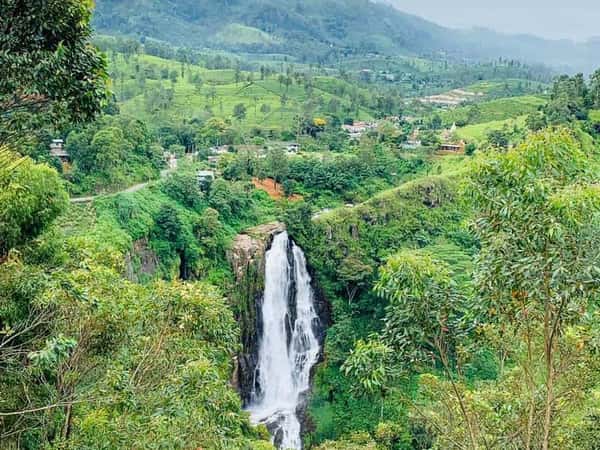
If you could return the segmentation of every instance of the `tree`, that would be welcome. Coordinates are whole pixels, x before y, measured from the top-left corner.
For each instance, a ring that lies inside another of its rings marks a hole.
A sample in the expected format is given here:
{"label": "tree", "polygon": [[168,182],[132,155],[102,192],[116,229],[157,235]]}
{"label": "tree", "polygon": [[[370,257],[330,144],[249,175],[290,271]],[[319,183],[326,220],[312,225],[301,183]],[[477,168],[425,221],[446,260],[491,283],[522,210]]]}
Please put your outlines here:
{"label": "tree", "polygon": [[441,118],[439,114],[435,114],[431,119],[430,124],[431,129],[436,130],[442,129],[441,128],[443,123]]}
{"label": "tree", "polygon": [[358,381],[359,387],[358,392],[370,395],[376,394],[381,397],[381,401],[380,418],[383,419],[383,408],[386,391],[393,374],[390,370],[391,365],[389,361],[393,353],[393,349],[375,339],[367,341],[359,340],[342,367],[343,372],[348,376],[352,376]]}
{"label": "tree", "polygon": [[546,116],[542,113],[537,112],[531,114],[527,116],[525,124],[528,129],[535,132],[541,130],[547,126]]}
{"label": "tree", "polygon": [[397,353],[398,360],[408,368],[440,362],[451,385],[454,398],[460,406],[460,410],[467,428],[473,450],[478,448],[477,432],[455,377],[452,359],[455,349],[455,343],[466,336],[469,325],[465,320],[466,303],[453,280],[448,266],[423,252],[406,250],[391,257],[380,271],[380,277],[375,286],[375,292],[390,301],[386,311],[383,338]]}
{"label": "tree", "polygon": [[108,79],[105,60],[90,43],[91,30],[89,23],[91,16],[91,1],[68,0],[60,1],[7,0],[0,3],[0,63],[0,143],[28,140],[46,125],[59,125],[89,121],[100,111],[106,98]]}
{"label": "tree", "polygon": [[600,108],[600,68],[590,77],[590,86],[589,90],[590,102],[594,108]]}
{"label": "tree", "polygon": [[202,196],[197,179],[194,172],[190,171],[183,172],[179,171],[170,174],[161,184],[161,190],[170,197],[178,202],[191,208],[199,211],[203,205],[202,201]]}
{"label": "tree", "polygon": [[257,150],[248,149],[244,149],[238,151],[235,155],[222,170],[223,175],[226,179],[235,180],[239,180],[248,179],[258,174],[259,156]]}
{"label": "tree", "polygon": [[[530,137],[524,144],[505,153],[491,153],[488,158],[477,163],[472,172],[470,193],[479,212],[475,230],[482,246],[476,272],[480,295],[503,326],[518,324],[514,330],[516,342],[525,342],[526,349],[522,364],[529,393],[529,411],[524,420],[525,448],[530,448],[537,441],[543,450],[552,447],[553,425],[559,411],[566,409],[565,391],[571,392],[570,380],[564,379],[567,367],[562,363],[569,360],[568,329],[582,324],[589,302],[597,295],[600,284],[597,261],[600,250],[598,216],[600,212],[600,191],[591,170],[591,164],[581,146],[566,129],[543,131]],[[539,361],[543,361],[539,382],[535,375]],[[543,418],[538,422],[533,422],[538,416]],[[544,402],[537,401],[541,394]]]}
{"label": "tree", "polygon": [[177,70],[173,69],[174,70],[171,70],[169,74],[169,78],[172,84],[173,84],[177,83],[179,76],[179,74]]}
{"label": "tree", "polygon": [[367,285],[369,279],[372,274],[373,270],[372,266],[363,262],[366,259],[362,256],[350,255],[343,259],[337,270],[340,281],[344,282],[349,303],[351,303],[362,288]]}
{"label": "tree", "polygon": [[202,142],[206,144],[213,145],[219,145],[224,137],[228,130],[228,125],[224,120],[217,118],[212,118],[207,120],[200,130],[196,139],[198,142]]}
{"label": "tree", "polygon": [[465,154],[468,156],[473,156],[477,150],[477,146],[475,143],[471,142],[467,144],[465,148]]}
{"label": "tree", "polygon": [[469,124],[475,124],[480,120],[481,116],[481,111],[480,107],[476,104],[469,108],[467,115],[467,120]]}
{"label": "tree", "polygon": [[283,117],[283,113],[289,101],[289,96],[288,98],[287,94],[283,94],[280,98],[280,103],[281,107],[280,112],[281,110],[281,117]]}
{"label": "tree", "polygon": [[260,110],[261,113],[266,116],[271,111],[271,107],[267,104],[262,104]]}
{"label": "tree", "polygon": [[266,168],[270,175],[273,177],[275,186],[278,183],[282,183],[289,172],[289,164],[287,156],[284,150],[278,147],[274,147],[268,151],[265,161]]}
{"label": "tree", "polygon": [[106,171],[120,164],[124,153],[124,138],[122,130],[116,127],[110,127],[108,128],[102,129],[95,134],[92,140],[91,144],[94,150],[96,157],[95,167],[99,170]]}
{"label": "tree", "polygon": [[33,163],[30,159],[20,159],[9,157],[7,152],[0,152],[0,261],[5,256],[11,248],[21,245],[36,237],[66,208],[68,198],[61,181],[56,171],[45,165]]}
{"label": "tree", "polygon": [[494,147],[501,149],[507,149],[510,144],[510,137],[507,129],[502,130],[493,130],[489,131],[487,135],[487,139],[488,143]]}
{"label": "tree", "polygon": [[225,230],[223,225],[219,219],[219,214],[217,210],[208,207],[194,225],[194,233],[206,250],[208,256],[214,259],[218,257],[219,251],[223,249],[225,244]]}
{"label": "tree", "polygon": [[242,74],[240,65],[238,63],[235,68],[235,72],[234,75],[236,86],[242,79]]}
{"label": "tree", "polygon": [[214,86],[210,86],[210,87],[206,93],[207,102],[209,99],[214,106],[215,101],[217,97],[217,91],[215,87]]}
{"label": "tree", "polygon": [[564,75],[558,78],[555,82],[552,88],[551,98],[544,110],[549,123],[556,125],[570,122],[576,120],[583,120],[587,118],[589,104],[588,91],[585,81],[582,74],[571,77]]}
{"label": "tree", "polygon": [[237,120],[241,121],[246,118],[247,110],[246,106],[242,103],[240,103],[234,106],[233,115]]}
{"label": "tree", "polygon": [[426,131],[422,133],[421,132],[420,137],[423,146],[428,147],[436,147],[440,145],[441,141],[440,137],[438,135],[435,131]]}

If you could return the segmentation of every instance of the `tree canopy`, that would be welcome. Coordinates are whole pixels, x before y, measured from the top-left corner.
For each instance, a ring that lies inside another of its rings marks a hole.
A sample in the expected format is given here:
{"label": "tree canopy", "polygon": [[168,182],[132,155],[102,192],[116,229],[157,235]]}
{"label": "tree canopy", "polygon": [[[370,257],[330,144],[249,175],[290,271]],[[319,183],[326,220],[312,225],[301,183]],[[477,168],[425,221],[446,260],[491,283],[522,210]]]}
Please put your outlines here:
{"label": "tree canopy", "polygon": [[46,0],[7,0],[0,3],[0,128],[0,143],[14,142],[18,140],[26,140],[44,125],[58,126],[90,120],[99,112],[106,98],[107,86],[106,62],[90,42],[91,29],[89,24],[93,3],[89,0],[66,0],[62,1]]}

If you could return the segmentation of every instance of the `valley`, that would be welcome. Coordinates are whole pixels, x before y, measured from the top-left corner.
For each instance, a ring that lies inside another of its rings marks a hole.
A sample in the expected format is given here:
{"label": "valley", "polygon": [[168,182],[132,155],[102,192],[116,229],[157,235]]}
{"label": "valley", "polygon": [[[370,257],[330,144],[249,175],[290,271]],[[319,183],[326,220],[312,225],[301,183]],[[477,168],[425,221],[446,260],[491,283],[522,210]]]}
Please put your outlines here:
{"label": "valley", "polygon": [[0,38],[0,385],[0,449],[57,450],[179,449],[212,450],[594,450],[598,444],[600,319],[600,71],[593,41],[568,44],[529,37],[498,36],[484,30],[454,31],[393,9],[386,2],[321,0],[120,1],[116,0],[47,2],[29,15],[12,0],[0,4],[0,28],[11,32]]}

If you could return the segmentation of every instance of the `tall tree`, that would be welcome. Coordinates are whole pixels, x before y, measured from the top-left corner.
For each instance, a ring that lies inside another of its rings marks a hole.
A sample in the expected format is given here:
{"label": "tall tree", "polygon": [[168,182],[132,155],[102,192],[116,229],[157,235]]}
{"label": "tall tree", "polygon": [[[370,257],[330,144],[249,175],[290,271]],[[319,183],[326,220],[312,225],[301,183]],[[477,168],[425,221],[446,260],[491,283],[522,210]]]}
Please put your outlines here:
{"label": "tall tree", "polygon": [[284,150],[280,148],[273,148],[268,151],[265,161],[266,168],[269,174],[273,177],[275,185],[278,183],[282,183],[285,178],[289,172],[289,164],[287,156]]}
{"label": "tall tree", "polygon": [[[553,424],[558,412],[567,400],[568,384],[560,386],[565,370],[567,328],[580,324],[590,302],[600,287],[599,265],[598,220],[600,213],[600,191],[589,160],[581,146],[567,130],[541,131],[519,147],[504,153],[492,154],[477,164],[472,175],[472,193],[479,215],[475,229],[482,245],[477,272],[481,296],[504,324],[519,323],[516,332],[520,341],[526,343],[525,373],[530,375],[530,413],[525,420],[525,448],[530,449],[535,441],[545,450],[556,445],[552,443]],[[541,386],[533,374],[533,368],[540,359],[543,363]],[[536,336],[540,337],[542,346],[536,347]],[[543,418],[538,427],[534,421],[538,416]],[[544,396],[541,406],[538,397]]]}
{"label": "tall tree", "polygon": [[89,121],[99,112],[106,98],[107,86],[106,61],[90,43],[91,30],[89,23],[93,4],[92,0],[5,0],[0,3],[0,143],[12,142],[29,139],[44,125],[60,126],[65,123]]}

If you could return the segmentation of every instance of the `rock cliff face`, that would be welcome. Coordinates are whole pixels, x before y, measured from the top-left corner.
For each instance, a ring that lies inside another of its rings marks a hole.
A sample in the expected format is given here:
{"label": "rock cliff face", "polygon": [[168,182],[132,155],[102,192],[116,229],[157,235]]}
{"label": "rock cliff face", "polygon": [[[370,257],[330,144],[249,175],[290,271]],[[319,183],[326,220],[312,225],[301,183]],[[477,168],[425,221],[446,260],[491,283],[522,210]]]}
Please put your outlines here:
{"label": "rock cliff face", "polygon": [[147,237],[134,242],[131,251],[125,255],[125,259],[126,275],[127,279],[133,282],[139,282],[145,277],[152,278],[158,269],[159,265],[158,255],[151,249]]}
{"label": "rock cliff face", "polygon": [[236,283],[231,296],[235,313],[241,328],[242,350],[238,357],[238,362],[233,381],[239,391],[244,404],[248,404],[254,385],[254,373],[258,362],[259,340],[262,330],[261,311],[264,286],[265,260],[265,254],[270,247],[275,236],[285,230],[285,224],[276,222],[259,226],[248,230],[237,236],[228,254],[228,259],[233,269]]}

